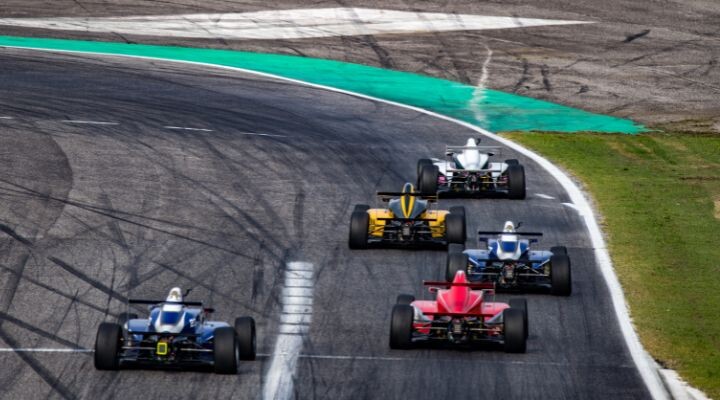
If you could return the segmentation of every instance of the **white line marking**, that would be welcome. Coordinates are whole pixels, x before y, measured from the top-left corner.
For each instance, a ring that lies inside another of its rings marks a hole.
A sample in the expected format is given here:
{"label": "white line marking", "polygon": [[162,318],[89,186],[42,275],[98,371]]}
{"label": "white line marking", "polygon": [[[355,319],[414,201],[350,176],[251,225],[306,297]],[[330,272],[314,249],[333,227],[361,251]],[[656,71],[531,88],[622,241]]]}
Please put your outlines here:
{"label": "white line marking", "polygon": [[64,120],[60,122],[74,124],[80,124],[99,125],[119,125],[119,123],[115,122],[98,121],[80,120]]}
{"label": "white line marking", "polygon": [[[305,336],[308,332],[311,319],[313,288],[307,288],[287,287],[300,281],[304,283],[312,282],[312,275],[314,267],[311,263],[303,262],[289,262],[286,266],[286,270],[284,274],[284,283],[286,287],[282,289],[281,300],[283,307],[283,313],[280,319],[279,333],[271,359],[270,366],[266,374],[262,398],[266,400],[283,400],[292,398],[294,391],[293,387],[294,383],[293,379]],[[304,275],[301,279],[295,276],[299,271]],[[305,297],[295,297],[300,293]],[[296,308],[298,305],[302,305],[302,309]],[[298,301],[306,303],[298,304]]]}
{"label": "white line marking", "polygon": [[544,199],[548,199],[550,200],[555,199],[555,197],[540,193],[537,193],[536,196]]}
{"label": "white line marking", "polygon": [[23,352],[40,353],[91,353],[95,351],[92,349],[80,349],[58,348],[0,348],[0,352],[10,352],[19,353]]}
{"label": "white line marking", "polygon": [[237,132],[237,134],[244,135],[256,136],[273,137],[287,137],[286,135],[270,134],[263,133],[243,132]]}
{"label": "white line marking", "polygon": [[567,207],[575,209],[575,210],[582,215],[582,210],[578,206],[573,203],[565,202],[561,203],[561,204]]}
{"label": "white line marking", "polygon": [[[637,369],[653,398],[661,400],[669,399],[669,394],[660,377],[658,365],[643,348],[633,327],[623,292],[615,272],[601,231],[596,221],[592,207],[579,187],[558,167],[542,156],[508,139],[496,135],[489,131],[460,120],[421,108],[346,90],[252,70],[206,63],[145,56],[123,55],[99,52],[26,47],[22,46],[0,46],[7,48],[18,48],[37,51],[77,54],[87,54],[181,63],[234,71],[274,79],[352,96],[411,110],[454,123],[493,139],[535,161],[561,184],[570,197],[573,203],[582,207],[585,211],[582,215],[590,236],[598,265],[605,281],[608,286],[614,309],[622,334]],[[289,304],[281,298],[281,303]]]}
{"label": "white line marking", "polygon": [[0,119],[9,120],[15,119],[13,117],[9,116],[0,116]]}
{"label": "white line marking", "polygon": [[0,25],[79,31],[106,32],[152,36],[227,39],[289,39],[426,32],[520,28],[537,26],[593,23],[588,21],[556,20],[443,13],[412,12],[391,10],[337,7],[329,8],[274,10],[240,13],[206,14],[193,14],[154,16],[59,18],[0,18]]}
{"label": "white line marking", "polygon": [[201,128],[182,127],[174,126],[164,126],[164,128],[174,130],[179,130],[196,131],[209,132],[213,132],[213,130]]}
{"label": "white line marking", "polygon": [[285,287],[296,287],[305,288],[312,287],[314,283],[311,279],[299,278],[290,278],[286,276],[285,283]]}

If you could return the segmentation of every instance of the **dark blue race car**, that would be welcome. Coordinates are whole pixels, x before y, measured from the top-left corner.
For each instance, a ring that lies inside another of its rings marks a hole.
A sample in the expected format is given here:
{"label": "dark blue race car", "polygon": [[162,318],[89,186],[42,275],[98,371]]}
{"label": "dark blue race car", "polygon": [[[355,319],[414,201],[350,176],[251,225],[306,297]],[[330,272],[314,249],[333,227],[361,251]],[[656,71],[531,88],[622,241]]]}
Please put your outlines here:
{"label": "dark blue race car", "polygon": [[207,320],[213,309],[203,307],[201,302],[184,302],[181,288],[173,288],[165,301],[157,300],[129,300],[129,304],[149,304],[149,318],[139,319],[137,315],[128,312],[121,315],[116,323],[104,322],[99,326],[96,339],[94,358],[95,367],[100,370],[116,370],[123,366],[155,366],[175,368],[212,368],[216,373],[229,374],[236,374],[239,360],[254,360],[256,356],[256,346],[255,323],[251,317],[236,318],[234,327],[225,322]]}
{"label": "dark blue race car", "polygon": [[[542,236],[542,233],[518,232],[512,221],[507,221],[502,232],[479,232],[479,241],[488,245],[483,249],[465,249],[460,245],[451,245],[448,250],[446,269],[446,279],[451,282],[458,270],[465,271],[472,282],[493,282],[497,290],[519,291],[536,290],[548,290],[555,295],[567,296],[571,294],[572,288],[570,262],[566,247],[562,246],[553,247],[549,250],[531,250],[531,245],[538,239],[524,239],[523,236]],[[497,235],[491,237],[481,235]]]}

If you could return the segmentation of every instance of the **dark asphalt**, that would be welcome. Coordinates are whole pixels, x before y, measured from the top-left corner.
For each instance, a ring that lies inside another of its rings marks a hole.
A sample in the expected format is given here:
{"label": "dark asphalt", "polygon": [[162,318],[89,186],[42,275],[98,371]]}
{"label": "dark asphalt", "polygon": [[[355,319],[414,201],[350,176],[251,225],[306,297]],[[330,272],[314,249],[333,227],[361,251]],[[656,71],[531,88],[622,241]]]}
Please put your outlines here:
{"label": "dark asphalt", "polygon": [[640,2],[633,0],[580,0],[510,1],[458,0],[413,1],[403,0],[246,0],[241,2],[222,0],[115,0],[111,1],[59,0],[3,0],[0,17],[114,16],[241,12],[298,8],[358,7],[416,11],[594,21],[587,25],[553,26],[496,30],[284,40],[261,40],[189,39],[43,30],[0,26],[0,35],[11,35],[71,38],[238,49],[326,58],[379,66],[446,78],[474,85],[479,83],[483,65],[489,56],[487,87],[559,103],[591,111],[629,118],[661,129],[720,132],[720,69],[718,65],[720,58],[720,4],[715,0],[675,0]]}
{"label": "dark asphalt", "polygon": [[[375,190],[395,190],[414,175],[416,159],[442,152],[446,143],[463,143],[471,132],[462,127],[409,110],[353,97],[242,74],[167,63],[1,49],[0,114],[0,123],[0,348],[92,348],[97,325],[122,313],[126,297],[160,297],[172,286],[195,287],[190,299],[204,299],[217,309],[218,320],[249,314],[257,320],[261,354],[272,352],[279,323],[279,301],[283,266],[290,261],[307,261],[317,266],[313,321],[296,371],[295,390],[297,399],[580,398],[643,398],[648,395],[623,343],[583,225],[575,210],[561,204],[567,198],[553,179],[524,157],[505,151],[504,158],[518,158],[526,167],[529,197],[524,201],[494,200],[446,200],[441,205],[466,205],[470,231],[499,228],[506,219],[523,220],[528,230],[546,232],[541,245],[567,244],[573,263],[574,292],[570,299],[528,294],[531,332],[526,355],[509,355],[501,352],[436,350],[392,351],[387,347],[391,306],[398,293],[422,294],[421,280],[441,278],[444,266],[444,252],[387,250],[349,251],[346,243],[349,215],[354,203],[373,203]],[[258,398],[270,358],[242,364],[239,376],[155,371],[96,372],[89,354],[0,353],[2,398]],[[118,125],[72,124],[62,120],[112,121]],[[212,132],[171,130],[164,126],[203,128]],[[361,356],[344,360],[313,356]],[[556,198],[550,201],[536,196],[539,192]],[[283,136],[253,136],[246,133],[263,133]]]}

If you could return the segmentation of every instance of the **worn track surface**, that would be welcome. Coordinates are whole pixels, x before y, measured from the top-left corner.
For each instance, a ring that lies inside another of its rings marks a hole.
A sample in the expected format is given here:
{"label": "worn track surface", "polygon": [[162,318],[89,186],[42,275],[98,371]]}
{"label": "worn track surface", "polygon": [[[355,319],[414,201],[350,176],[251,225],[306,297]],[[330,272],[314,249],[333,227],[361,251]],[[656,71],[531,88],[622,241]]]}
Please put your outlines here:
{"label": "worn track surface", "polygon": [[[281,0],[277,1],[173,0],[166,1],[118,0],[107,2],[76,0],[4,0],[0,10],[0,17],[110,16],[239,12],[294,8],[357,7],[436,12],[448,12],[486,15],[595,21],[590,25],[553,26],[489,31],[429,33],[291,40],[198,40],[26,29],[0,26],[0,34],[91,39],[226,48],[302,55],[342,60],[432,75],[560,103],[591,111],[629,118],[657,127],[720,132],[720,69],[718,65],[720,54],[720,4],[713,0],[688,1],[678,0],[642,2],[631,0],[614,0],[599,2],[591,0],[530,2],[519,0],[498,2],[473,0],[431,1],[379,0]],[[483,65],[487,65],[487,79],[483,79]]]}
{"label": "worn track surface", "polygon": [[[444,252],[387,250],[349,251],[346,242],[350,210],[355,203],[373,203],[376,190],[395,190],[414,177],[416,159],[442,153],[445,144],[462,144],[471,133],[463,127],[419,113],[350,96],[242,74],[183,65],[104,57],[77,56],[4,49],[0,51],[3,78],[0,82],[0,116],[0,140],[0,348],[92,348],[98,323],[116,318],[128,297],[162,297],[171,286],[194,287],[191,299],[204,299],[217,309],[218,320],[249,314],[258,320],[259,352],[272,353],[280,319],[279,297],[284,266],[291,261],[307,261],[315,265],[314,315],[295,374],[295,398],[424,398],[641,398],[648,395],[623,343],[603,280],[595,263],[583,223],[557,183],[533,162],[506,149],[501,158],[518,158],[527,167],[528,200],[446,200],[441,206],[466,205],[470,231],[499,228],[506,219],[522,220],[528,230],[544,230],[542,246],[567,245],[573,262],[574,294],[568,298],[529,294],[530,332],[528,354],[510,355],[495,351],[461,351],[439,350],[393,351],[388,348],[389,315],[397,293],[429,298],[420,286],[422,279],[440,279],[444,269]],[[91,353],[18,353],[4,352],[0,353],[2,398],[259,398],[270,357],[242,364],[237,377],[193,372],[138,371],[102,372],[94,370]],[[73,124],[67,120],[111,122],[117,125]],[[165,126],[198,128],[206,131],[174,130]]]}

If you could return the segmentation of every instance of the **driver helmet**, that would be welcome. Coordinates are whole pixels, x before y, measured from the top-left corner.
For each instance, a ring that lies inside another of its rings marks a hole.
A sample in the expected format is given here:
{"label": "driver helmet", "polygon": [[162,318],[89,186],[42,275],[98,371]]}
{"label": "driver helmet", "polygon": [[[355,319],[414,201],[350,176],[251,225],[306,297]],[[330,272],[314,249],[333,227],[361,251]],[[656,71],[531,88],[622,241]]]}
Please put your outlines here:
{"label": "driver helmet", "polygon": [[518,244],[518,236],[514,233],[516,232],[515,227],[512,221],[506,221],[503,229],[503,233],[500,238],[499,243],[500,247],[502,251],[507,253],[509,252],[513,253],[517,250]]}
{"label": "driver helmet", "polygon": [[183,297],[181,289],[177,287],[171,289],[166,299],[166,303],[162,304],[159,314],[155,322],[155,330],[159,332],[180,333],[184,327],[184,317],[185,311],[183,305],[178,303],[182,303]]}

